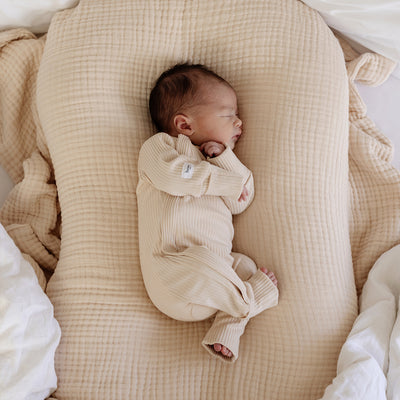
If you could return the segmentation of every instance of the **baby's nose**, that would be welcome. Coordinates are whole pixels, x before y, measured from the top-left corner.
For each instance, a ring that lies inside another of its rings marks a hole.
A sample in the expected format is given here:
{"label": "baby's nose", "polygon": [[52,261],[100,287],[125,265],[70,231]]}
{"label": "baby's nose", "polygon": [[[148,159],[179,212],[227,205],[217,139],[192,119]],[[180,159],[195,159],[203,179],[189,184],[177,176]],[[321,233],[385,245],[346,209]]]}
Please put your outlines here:
{"label": "baby's nose", "polygon": [[234,124],[235,126],[240,127],[242,126],[242,122],[240,118],[237,117]]}

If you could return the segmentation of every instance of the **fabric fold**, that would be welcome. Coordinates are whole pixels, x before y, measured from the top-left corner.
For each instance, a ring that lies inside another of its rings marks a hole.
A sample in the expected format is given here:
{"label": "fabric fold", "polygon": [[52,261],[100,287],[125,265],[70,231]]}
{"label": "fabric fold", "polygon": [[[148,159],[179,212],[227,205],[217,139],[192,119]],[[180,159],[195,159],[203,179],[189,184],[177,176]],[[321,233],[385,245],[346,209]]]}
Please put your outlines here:
{"label": "fabric fold", "polygon": [[341,350],[338,362],[336,378],[326,389],[322,400],[340,399],[363,400],[391,400],[398,399],[396,384],[398,381],[400,360],[398,345],[400,335],[398,310],[400,281],[398,264],[400,246],[394,246],[400,242],[400,172],[391,164],[393,152],[392,144],[378,129],[367,115],[367,109],[356,88],[355,81],[374,86],[383,83],[394,69],[394,63],[380,55],[370,53],[359,55],[344,41],[340,39],[344,53],[349,79],[349,119],[350,123],[349,142],[349,161],[351,197],[350,229],[353,261],[357,289],[360,296],[360,312]]}
{"label": "fabric fold", "polygon": [[[400,242],[400,173],[391,163],[393,156],[393,146],[390,141],[376,126],[367,114],[367,108],[358,92],[355,81],[368,85],[375,86],[382,84],[389,76],[395,67],[394,62],[380,55],[371,53],[359,54],[343,39],[338,37],[344,53],[349,81],[349,172],[350,194],[350,232],[353,262],[357,291],[360,294],[370,269],[381,254]],[[385,240],[382,241],[381,231],[385,231]]]}
{"label": "fabric fold", "polygon": [[58,260],[60,245],[58,198],[53,169],[37,110],[36,99],[36,80],[45,43],[47,36],[37,37],[25,29],[14,29],[0,33],[0,162],[16,184],[9,195],[0,211],[0,221],[23,253],[25,258],[31,262],[43,290],[47,280],[54,270]]}
{"label": "fabric fold", "polygon": [[[251,318],[270,308],[275,307],[278,303],[279,292],[277,288],[273,283],[262,271],[258,270],[245,284],[251,285],[254,297],[250,311],[246,317],[240,318],[233,317],[226,313],[221,311],[217,313],[212,325],[202,342],[203,347],[212,355],[226,362],[231,363],[236,361],[239,355],[239,350],[240,338],[244,332],[246,326]],[[216,342],[227,347],[233,353],[233,357],[226,357],[221,353],[214,350],[213,346]]]}
{"label": "fabric fold", "polygon": [[396,246],[380,257],[371,270],[362,292],[360,306],[360,314],[357,318],[339,356],[337,376],[327,388],[321,400],[331,400],[339,398],[345,400],[395,400],[399,398],[398,384],[400,376],[400,356],[398,348],[398,343],[400,339],[400,318],[398,310],[400,295],[400,246]]}

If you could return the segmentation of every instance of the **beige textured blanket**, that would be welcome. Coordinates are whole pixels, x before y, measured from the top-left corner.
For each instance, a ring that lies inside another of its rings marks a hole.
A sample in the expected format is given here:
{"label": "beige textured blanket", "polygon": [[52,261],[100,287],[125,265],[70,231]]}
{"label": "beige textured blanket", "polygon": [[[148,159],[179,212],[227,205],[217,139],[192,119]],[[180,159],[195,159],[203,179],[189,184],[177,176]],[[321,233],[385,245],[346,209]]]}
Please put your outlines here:
{"label": "beige textured blanket", "polygon": [[58,259],[60,243],[57,220],[59,210],[53,169],[37,113],[36,100],[36,84],[37,74],[45,42],[45,35],[38,39],[31,33],[23,29],[8,30],[0,33],[0,164],[6,169],[16,185],[0,212],[0,219],[17,245],[34,267],[41,286],[45,289],[46,277],[50,276],[56,265]]}
{"label": "beige textured blanket", "polygon": [[[370,268],[381,253],[400,241],[400,175],[390,164],[391,147],[368,118],[353,83],[356,78],[373,85],[385,79],[393,65],[377,55],[356,56],[344,43],[346,61],[336,38],[317,14],[298,1],[174,1],[82,0],[77,8],[55,16],[46,38],[36,39],[22,30],[0,33],[0,72],[1,136],[0,161],[18,183],[0,213],[0,221],[35,267],[41,281],[56,268],[46,288],[62,330],[62,339],[55,359],[59,383],[54,399],[233,399],[310,400],[318,398],[335,375],[337,356],[357,313],[357,296]],[[139,268],[135,189],[137,182],[136,164],[139,148],[152,130],[146,102],[154,79],[167,67],[178,61],[203,62],[233,83],[238,92],[240,112],[247,132],[237,147],[238,157],[253,171],[256,190],[254,202],[246,212],[235,218],[234,250],[250,255],[257,263],[274,269],[280,283],[281,304],[250,322],[241,342],[241,359],[229,366],[211,358],[197,346],[212,321],[189,324],[172,321],[157,311],[146,296]],[[61,210],[62,235],[57,218]]]}

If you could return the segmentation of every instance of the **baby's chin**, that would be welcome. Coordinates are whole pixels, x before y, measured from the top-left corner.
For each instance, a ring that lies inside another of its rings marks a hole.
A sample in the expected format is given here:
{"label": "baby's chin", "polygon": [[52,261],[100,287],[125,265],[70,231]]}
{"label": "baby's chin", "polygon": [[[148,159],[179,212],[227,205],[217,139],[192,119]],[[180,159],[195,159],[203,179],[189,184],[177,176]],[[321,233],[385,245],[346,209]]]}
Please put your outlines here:
{"label": "baby's chin", "polygon": [[234,137],[234,138],[231,139],[227,144],[231,149],[232,150],[234,149],[236,144],[239,139],[239,138]]}

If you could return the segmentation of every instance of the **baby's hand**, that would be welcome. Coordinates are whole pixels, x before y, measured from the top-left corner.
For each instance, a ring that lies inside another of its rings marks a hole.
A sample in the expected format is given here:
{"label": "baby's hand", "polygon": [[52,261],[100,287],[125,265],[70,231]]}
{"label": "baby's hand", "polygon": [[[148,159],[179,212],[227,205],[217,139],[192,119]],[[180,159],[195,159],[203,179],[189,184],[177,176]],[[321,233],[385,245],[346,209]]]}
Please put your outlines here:
{"label": "baby's hand", "polygon": [[248,189],[244,186],[241,194],[238,200],[240,203],[240,201],[244,201],[248,198],[249,194]]}
{"label": "baby's hand", "polygon": [[205,156],[212,157],[216,157],[220,155],[225,149],[224,145],[220,143],[212,141],[209,141],[204,143],[200,146],[200,150]]}

